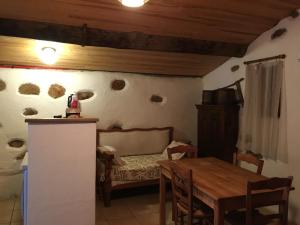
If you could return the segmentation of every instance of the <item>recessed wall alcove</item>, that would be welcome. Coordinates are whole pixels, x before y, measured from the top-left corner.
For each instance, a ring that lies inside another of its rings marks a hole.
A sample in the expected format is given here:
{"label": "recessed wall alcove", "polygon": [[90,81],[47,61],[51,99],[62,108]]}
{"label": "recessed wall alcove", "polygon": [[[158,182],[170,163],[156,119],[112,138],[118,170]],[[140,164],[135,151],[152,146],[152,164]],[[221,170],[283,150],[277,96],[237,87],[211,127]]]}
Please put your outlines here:
{"label": "recessed wall alcove", "polygon": [[39,86],[36,85],[31,83],[27,83],[20,85],[20,86],[18,90],[20,94],[27,95],[38,95],[40,94],[40,90]]}
{"label": "recessed wall alcove", "polygon": [[78,100],[86,100],[92,98],[94,96],[94,92],[89,90],[81,90],[77,92],[76,91],[78,98]]}
{"label": "recessed wall alcove", "polygon": [[125,81],[120,79],[115,79],[117,80],[113,80],[111,83],[111,89],[117,91],[119,91],[125,88],[126,84],[126,83]]}
{"label": "recessed wall alcove", "polygon": [[56,99],[65,95],[65,92],[66,90],[62,85],[58,84],[53,84],[49,87],[48,94],[49,96],[55,99]]}
{"label": "recessed wall alcove", "polygon": [[14,139],[11,139],[8,143],[9,146],[13,148],[21,148],[25,143],[26,142],[22,139],[16,138],[12,138]]}
{"label": "recessed wall alcove", "polygon": [[22,114],[25,116],[30,116],[39,114],[37,113],[39,112],[35,109],[31,107],[28,107],[24,109]]}
{"label": "recessed wall alcove", "polygon": [[6,86],[6,84],[1,78],[0,81],[0,91],[1,91],[5,90]]}

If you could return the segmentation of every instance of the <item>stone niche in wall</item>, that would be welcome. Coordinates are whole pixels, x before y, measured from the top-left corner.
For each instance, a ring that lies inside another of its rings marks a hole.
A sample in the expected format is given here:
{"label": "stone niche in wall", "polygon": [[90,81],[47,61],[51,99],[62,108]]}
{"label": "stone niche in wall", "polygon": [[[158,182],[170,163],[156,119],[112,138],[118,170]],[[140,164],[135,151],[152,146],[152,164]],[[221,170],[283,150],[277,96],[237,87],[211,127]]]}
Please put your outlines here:
{"label": "stone niche in wall", "polygon": [[20,85],[20,86],[18,90],[20,94],[27,95],[38,95],[40,94],[40,90],[39,86],[36,85],[31,83],[27,83]]}
{"label": "stone niche in wall", "polygon": [[118,91],[124,89],[126,84],[127,83],[123,80],[113,80],[111,84],[111,89],[114,90]]}
{"label": "stone niche in wall", "polygon": [[122,129],[123,125],[119,122],[115,122],[117,123],[113,123],[110,127],[109,125],[108,130],[122,130],[123,128]]}
{"label": "stone niche in wall", "polygon": [[155,103],[159,103],[163,102],[163,97],[162,97],[158,95],[152,95],[150,99],[150,101]]}
{"label": "stone niche in wall", "polygon": [[29,116],[36,115],[38,114],[38,111],[36,109],[29,107],[27,109],[26,107],[23,111],[23,115],[25,116]]}
{"label": "stone niche in wall", "polygon": [[276,30],[272,33],[271,38],[271,40],[277,39],[278,38],[285,34],[287,31],[287,29],[285,28],[280,28]]}
{"label": "stone niche in wall", "polygon": [[86,90],[82,90],[77,92],[76,93],[79,101],[80,100],[85,100],[89,99],[94,96],[94,93],[92,91]]}
{"label": "stone niche in wall", "polygon": [[62,86],[58,84],[53,84],[49,87],[48,94],[49,96],[55,99],[61,97],[65,95],[65,93],[66,89]]}
{"label": "stone niche in wall", "polygon": [[239,65],[235,65],[231,67],[231,71],[233,72],[237,72],[235,71],[239,70],[240,66]]}
{"label": "stone niche in wall", "polygon": [[298,10],[295,10],[291,12],[290,16],[294,19],[298,17],[299,15],[299,14]]}
{"label": "stone niche in wall", "polygon": [[1,78],[0,80],[0,91],[2,91],[6,89],[6,84]]}
{"label": "stone niche in wall", "polygon": [[9,146],[13,148],[21,148],[25,143],[25,141],[21,139],[15,138],[13,139],[11,139],[8,143]]}

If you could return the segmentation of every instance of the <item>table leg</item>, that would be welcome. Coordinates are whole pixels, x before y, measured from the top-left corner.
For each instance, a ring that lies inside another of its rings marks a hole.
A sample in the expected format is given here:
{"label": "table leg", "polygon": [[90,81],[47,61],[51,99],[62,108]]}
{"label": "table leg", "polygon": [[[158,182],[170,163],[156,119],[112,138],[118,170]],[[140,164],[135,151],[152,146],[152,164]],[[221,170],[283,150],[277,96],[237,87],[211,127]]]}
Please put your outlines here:
{"label": "table leg", "polygon": [[214,208],[214,225],[224,225],[224,210],[220,201],[218,201]]}
{"label": "table leg", "polygon": [[166,223],[166,178],[161,172],[160,177],[160,219],[159,224],[161,225],[165,225]]}

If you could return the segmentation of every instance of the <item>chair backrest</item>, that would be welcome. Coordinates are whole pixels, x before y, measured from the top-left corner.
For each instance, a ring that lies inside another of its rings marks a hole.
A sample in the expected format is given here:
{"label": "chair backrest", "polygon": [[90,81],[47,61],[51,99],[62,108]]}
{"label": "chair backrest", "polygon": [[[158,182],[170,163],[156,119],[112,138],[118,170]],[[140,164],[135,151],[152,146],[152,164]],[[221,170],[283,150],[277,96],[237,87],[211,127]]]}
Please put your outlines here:
{"label": "chair backrest", "polygon": [[[289,193],[292,187],[292,183],[293,177],[289,177],[287,178],[272,178],[260,181],[254,182],[248,182],[247,188],[246,205],[246,225],[250,225],[254,224],[253,221],[254,210],[261,207],[278,205],[279,207],[278,212],[273,213],[266,215],[262,217],[267,221],[276,218],[280,220],[280,225],[288,225],[288,207]],[[266,224],[265,223],[260,224]]]}
{"label": "chair backrest", "polygon": [[244,153],[239,152],[235,152],[233,156],[233,161],[234,165],[239,165],[240,162],[243,161],[254,165],[257,166],[257,170],[256,173],[260,175],[262,172],[263,167],[264,163],[264,161],[258,158],[258,156],[250,152]]}
{"label": "chair backrest", "polygon": [[189,145],[179,145],[181,146],[172,147],[174,148],[169,148],[167,149],[168,157],[169,160],[172,160],[172,154],[181,153],[185,153],[185,155],[189,158],[196,158],[198,153],[198,149],[196,147]]}
{"label": "chair backrest", "polygon": [[173,204],[175,204],[174,210],[175,210],[174,214],[176,222],[177,225],[178,217],[178,207],[181,211],[183,210],[189,212],[187,213],[188,219],[188,224],[192,224],[192,213],[193,205],[192,199],[193,195],[192,190],[193,185],[192,184],[192,171],[191,169],[187,169],[181,168],[179,166],[172,162],[170,168],[171,166],[171,176],[172,192]]}

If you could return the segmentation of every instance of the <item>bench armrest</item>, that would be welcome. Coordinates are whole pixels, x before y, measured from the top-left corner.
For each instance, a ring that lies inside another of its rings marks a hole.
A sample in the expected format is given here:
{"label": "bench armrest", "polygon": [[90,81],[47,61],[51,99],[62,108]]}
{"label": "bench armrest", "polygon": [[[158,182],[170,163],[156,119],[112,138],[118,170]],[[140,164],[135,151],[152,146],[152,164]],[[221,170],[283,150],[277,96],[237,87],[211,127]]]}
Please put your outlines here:
{"label": "bench armrest", "polygon": [[114,158],[114,154],[112,152],[106,151],[102,151],[98,149],[97,148],[96,155],[97,159],[98,159],[104,162],[107,161],[112,161]]}
{"label": "bench armrest", "polygon": [[102,191],[102,194],[105,206],[109,206],[110,204],[110,194],[112,186],[111,172],[113,163],[114,155],[112,152],[98,150],[97,148],[96,153],[96,178],[97,186],[101,187]]}
{"label": "bench armrest", "polygon": [[97,169],[96,173],[97,175],[97,179],[99,183],[104,183],[107,185],[111,184],[111,173],[113,162],[114,157],[113,153],[112,153],[108,151],[100,151],[98,148],[96,152],[97,164]]}

